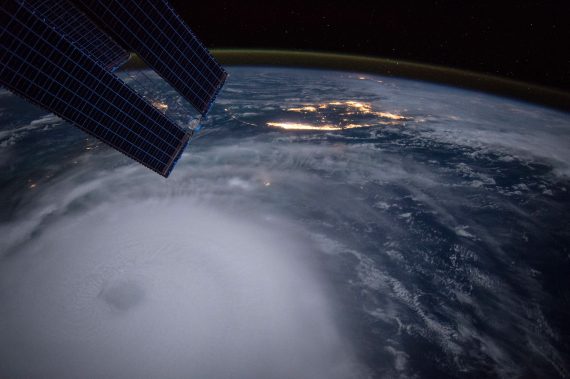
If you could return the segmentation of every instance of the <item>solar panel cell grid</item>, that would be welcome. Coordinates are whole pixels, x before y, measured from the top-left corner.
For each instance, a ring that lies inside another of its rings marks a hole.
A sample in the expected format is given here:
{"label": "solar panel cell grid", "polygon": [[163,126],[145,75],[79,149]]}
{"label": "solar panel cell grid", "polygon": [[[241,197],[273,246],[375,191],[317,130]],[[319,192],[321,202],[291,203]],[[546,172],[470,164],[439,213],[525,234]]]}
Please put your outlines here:
{"label": "solar panel cell grid", "polygon": [[136,51],[143,60],[166,80],[194,106],[201,114],[205,115],[217,93],[225,81],[226,73],[212,57],[166,2],[148,0],[144,1],[124,0],[120,1],[96,0],[80,0],[83,9],[105,26],[120,39],[122,44]]}
{"label": "solar panel cell grid", "polygon": [[[96,27],[81,11],[66,0],[27,0],[34,10],[36,14],[58,29],[61,33],[66,35],[77,47],[85,52],[107,69],[113,69],[121,65],[127,61],[129,57],[129,53],[113,41]],[[35,28],[30,24],[31,29]]]}
{"label": "solar panel cell grid", "polygon": [[[69,56],[77,55],[77,47],[68,41],[56,31],[43,22],[34,23],[35,29],[29,29],[29,19],[35,17],[28,8],[19,3],[19,8],[14,9],[14,1],[9,1],[1,7],[2,25],[8,25],[1,29],[2,33],[1,80],[4,85],[32,101],[45,107],[67,120],[166,177],[188,139],[188,135],[123,83],[88,57],[84,57],[83,61],[91,66],[89,70],[70,59]],[[18,39],[18,48],[10,50],[6,48],[8,39]],[[48,58],[41,54],[46,44],[54,50]],[[30,77],[39,78],[45,83],[40,87],[38,82],[31,82]],[[43,62],[40,67],[37,58],[42,58]],[[91,92],[86,98],[81,95],[87,92]],[[116,114],[120,114],[121,123]]]}

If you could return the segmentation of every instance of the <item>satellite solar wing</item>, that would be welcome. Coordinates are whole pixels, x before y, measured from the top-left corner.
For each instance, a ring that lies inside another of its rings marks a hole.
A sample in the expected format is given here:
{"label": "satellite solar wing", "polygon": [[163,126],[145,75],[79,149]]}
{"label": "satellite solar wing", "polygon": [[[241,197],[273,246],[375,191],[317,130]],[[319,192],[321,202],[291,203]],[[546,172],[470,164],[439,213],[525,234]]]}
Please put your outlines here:
{"label": "satellite solar wing", "polygon": [[201,115],[206,115],[225,81],[227,74],[166,1],[154,0],[78,0],[82,10],[95,19],[124,46],[138,53],[142,60],[181,94]]}
{"label": "satellite solar wing", "polygon": [[124,49],[105,34],[83,13],[76,7],[67,0],[26,0],[38,15],[43,18],[54,27],[56,28],[84,52],[89,55],[107,69],[113,71],[128,61],[130,54]]}
{"label": "satellite solar wing", "polygon": [[14,0],[3,0],[0,4],[0,83],[12,91],[56,114],[128,156],[160,174],[167,177],[187,144],[189,135],[91,57],[85,54],[62,34],[48,24],[31,9],[27,3]]}

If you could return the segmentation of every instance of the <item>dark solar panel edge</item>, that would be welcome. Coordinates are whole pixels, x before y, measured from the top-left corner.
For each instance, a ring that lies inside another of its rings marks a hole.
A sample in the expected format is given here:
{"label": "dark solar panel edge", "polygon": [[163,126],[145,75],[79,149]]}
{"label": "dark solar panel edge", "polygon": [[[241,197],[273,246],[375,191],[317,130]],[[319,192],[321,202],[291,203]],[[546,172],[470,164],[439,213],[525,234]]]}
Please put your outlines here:
{"label": "dark solar panel edge", "polygon": [[[227,75],[225,71],[196,37],[189,27],[180,19],[168,2],[163,2],[165,13],[171,13],[177,19],[172,28],[181,27],[195,45],[190,54],[180,61],[174,59],[174,55],[179,54],[184,49],[188,50],[187,42],[181,43],[181,49],[176,49],[171,52],[162,46],[156,46],[159,40],[166,38],[166,36],[149,34],[147,28],[140,24],[140,20],[133,15],[142,15],[151,17],[143,11],[139,2],[131,1],[78,0],[81,9],[95,19],[109,33],[119,41],[122,46],[135,51],[141,60],[181,94],[202,116],[206,115],[211,107],[212,102],[212,95],[217,94]],[[213,70],[218,73],[220,79],[217,87],[203,78],[199,66],[204,70]],[[173,43],[183,36],[179,35],[171,35],[167,43]],[[158,10],[160,2],[146,1]],[[202,61],[200,56],[207,57],[206,61]],[[156,50],[148,50],[150,45]],[[151,27],[155,22],[150,22]],[[194,63],[199,64],[195,68]]]}
{"label": "dark solar panel edge", "polygon": [[202,116],[207,116],[214,104],[216,100],[228,77],[228,73],[224,70],[221,78],[210,100],[207,104],[203,112],[202,111]]}
{"label": "dark solar panel edge", "polygon": [[163,177],[168,178],[171,173],[173,169],[176,165],[181,156],[184,151],[190,140],[191,134],[187,133],[183,139],[178,147],[176,152],[171,159],[168,164],[160,175],[165,176]]}
{"label": "dark solar panel edge", "polygon": [[[52,108],[33,98],[33,96],[27,93],[30,89],[24,90],[17,85],[12,86],[7,83],[3,83],[5,87],[15,94],[47,111],[52,113],[78,128],[84,132],[146,167],[166,178],[170,175],[173,169],[182,155],[192,136],[192,132],[186,132],[178,127],[180,133],[176,138],[177,145],[171,144],[170,150],[161,162],[163,164],[152,164],[143,160],[133,153],[131,153],[123,147],[115,143],[114,137],[108,141],[104,139],[99,135],[83,125],[67,114],[68,110],[59,112],[58,109]],[[201,47],[217,68],[219,77],[216,85],[210,84],[210,89],[214,89],[210,93],[211,98],[206,102],[202,102],[200,112],[203,117],[209,112],[215,101],[228,76],[227,72],[215,61],[206,48],[201,45]],[[108,71],[113,72],[129,60],[131,54],[127,53],[114,61],[106,67]],[[18,4],[22,5],[27,4],[22,0],[14,0],[11,2],[6,2],[10,5]],[[125,136],[117,134],[118,138],[125,140]],[[108,117],[114,118],[112,114],[107,114]],[[13,8],[7,5],[6,10]],[[0,67],[4,72],[4,65]],[[98,61],[100,68],[102,62]],[[86,51],[80,51],[85,55]],[[160,159],[153,157],[156,160],[160,161]],[[42,20],[44,24],[47,20]],[[74,45],[73,41],[68,41]],[[57,33],[61,36],[61,32]]]}
{"label": "dark solar panel edge", "polygon": [[12,93],[26,101],[38,107],[59,117],[80,130],[116,151],[137,162],[147,168],[168,179],[168,177],[179,159],[188,143],[191,134],[186,134],[182,141],[177,149],[176,154],[171,159],[168,165],[163,170],[159,170],[147,164],[143,161],[132,155],[120,150],[101,139],[89,130],[74,122],[63,114],[59,112],[51,110],[32,98],[6,83],[2,83],[2,87],[6,88]]}
{"label": "dark solar panel edge", "polygon": [[[179,141],[175,149],[168,154],[169,158],[167,162],[160,165],[153,165],[140,159],[133,153],[114,143],[114,140],[110,138],[104,138],[75,120],[73,116],[76,115],[76,112],[69,112],[67,107],[63,108],[56,105],[48,106],[38,97],[40,92],[36,91],[30,91],[29,85],[21,85],[20,81],[8,79],[9,72],[15,69],[9,65],[4,54],[0,65],[0,76],[2,85],[15,94],[29,102],[49,112],[54,114],[104,143],[146,167],[165,177],[168,176],[177,160],[180,156],[189,138],[188,134],[178,127],[176,128],[182,133],[179,138]],[[8,28],[1,28],[2,33],[3,48],[6,47],[4,38]],[[25,14],[30,11],[25,8],[21,8],[16,7],[11,9],[15,12],[19,9]],[[52,34],[56,34],[59,38],[63,37],[56,30],[47,28]],[[44,27],[46,23],[36,25]],[[47,91],[47,88],[42,88],[41,91]],[[29,34],[30,30],[26,30],[25,33]],[[29,47],[25,43],[21,46]],[[2,16],[7,16],[3,11]],[[113,76],[109,72],[108,76]],[[17,26],[17,22],[13,24]],[[34,69],[39,70],[35,66]],[[8,5],[13,5],[9,2]]]}

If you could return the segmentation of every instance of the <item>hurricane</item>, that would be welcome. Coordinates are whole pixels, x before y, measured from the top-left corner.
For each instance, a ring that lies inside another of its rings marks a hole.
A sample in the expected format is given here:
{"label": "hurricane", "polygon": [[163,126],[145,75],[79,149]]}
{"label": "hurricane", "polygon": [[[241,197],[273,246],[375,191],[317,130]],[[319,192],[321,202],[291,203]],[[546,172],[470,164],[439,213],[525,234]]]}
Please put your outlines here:
{"label": "hurricane", "polygon": [[[192,140],[169,179],[161,178],[53,116],[48,115],[5,91],[0,92],[0,189],[0,377],[116,377],[315,378],[516,377],[568,377],[568,289],[563,284],[568,273],[569,209],[570,116],[566,113],[487,94],[416,81],[349,72],[261,67],[229,67],[230,77],[199,137]],[[182,123],[186,120],[181,107],[164,107],[165,114]],[[175,94],[164,92],[161,102],[176,102]]]}

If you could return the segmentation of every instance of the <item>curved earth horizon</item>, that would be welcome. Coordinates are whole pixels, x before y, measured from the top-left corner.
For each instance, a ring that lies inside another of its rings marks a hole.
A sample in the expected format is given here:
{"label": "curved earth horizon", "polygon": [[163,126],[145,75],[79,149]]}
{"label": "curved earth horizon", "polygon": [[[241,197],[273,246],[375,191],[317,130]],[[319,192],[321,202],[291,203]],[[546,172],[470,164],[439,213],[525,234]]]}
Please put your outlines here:
{"label": "curved earth horizon", "polygon": [[[212,55],[223,65],[272,66],[341,70],[351,72],[358,72],[412,79],[424,80],[430,82],[477,90],[545,105],[565,111],[570,111],[570,93],[560,89],[540,85],[474,71],[423,63],[360,55],[343,54],[331,52],[230,48],[211,49]],[[127,69],[138,69],[146,66],[134,52],[129,62],[126,66]]]}
{"label": "curved earth horizon", "polygon": [[[228,66],[230,76],[199,137],[191,142],[169,179],[162,178],[73,127],[2,89],[0,94],[0,377],[42,377],[383,378],[568,378],[570,374],[570,287],[570,114],[534,104],[460,88],[363,72],[259,66]],[[152,72],[137,70],[130,77],[147,76],[167,115],[182,125],[189,121],[179,96]]]}

